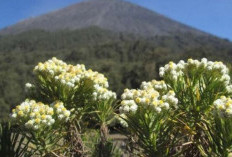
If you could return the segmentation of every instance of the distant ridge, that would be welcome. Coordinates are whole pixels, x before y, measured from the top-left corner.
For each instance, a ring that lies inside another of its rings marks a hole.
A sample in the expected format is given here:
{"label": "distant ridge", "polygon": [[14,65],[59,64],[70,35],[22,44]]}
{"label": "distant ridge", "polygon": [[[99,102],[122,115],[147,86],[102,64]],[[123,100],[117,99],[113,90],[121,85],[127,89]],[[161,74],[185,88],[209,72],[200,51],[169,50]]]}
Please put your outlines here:
{"label": "distant ridge", "polygon": [[36,17],[25,20],[13,25],[0,30],[1,35],[11,34],[15,34],[23,32],[30,30],[40,29],[48,31],[55,31],[67,29],[72,30],[94,26],[98,26],[98,27],[116,32],[131,33],[145,36],[168,35],[182,33],[191,33],[197,35],[208,35],[208,34],[175,21],[168,18],[155,12],[131,3],[125,1],[119,0],[85,0],[81,2],[59,10]]}

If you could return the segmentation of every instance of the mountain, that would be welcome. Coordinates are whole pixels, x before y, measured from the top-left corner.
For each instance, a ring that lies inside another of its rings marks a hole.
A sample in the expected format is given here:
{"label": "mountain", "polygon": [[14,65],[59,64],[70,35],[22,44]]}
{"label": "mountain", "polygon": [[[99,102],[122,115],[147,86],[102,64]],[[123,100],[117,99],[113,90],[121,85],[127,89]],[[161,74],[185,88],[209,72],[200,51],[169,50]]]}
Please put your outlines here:
{"label": "mountain", "polygon": [[[159,79],[158,74],[159,67],[167,63],[171,60],[176,62],[181,59],[206,57],[210,60],[220,60],[226,63],[231,63],[232,57],[232,44],[229,40],[224,40],[192,28],[169,19],[157,13],[124,1],[118,0],[88,0],[57,11],[34,18],[23,21],[0,31],[0,39],[0,119],[9,115],[9,108],[18,104],[24,100],[25,96],[24,85],[32,80],[33,76],[32,70],[38,62],[43,62],[54,56],[67,62],[75,64],[82,63],[88,68],[104,73],[109,78],[110,88],[119,94],[126,88],[138,88],[142,81],[146,81],[154,79]],[[133,34],[140,34],[138,36]]]}
{"label": "mountain", "polygon": [[20,22],[16,24],[5,28],[0,30],[0,34],[15,34],[30,30],[41,29],[41,30],[52,31],[63,30],[65,29],[72,30],[94,26],[109,30],[116,32],[120,32],[132,34],[136,34],[146,36],[166,35],[182,33],[190,33],[198,35],[207,35],[207,34],[198,30],[177,22],[170,19],[162,15],[147,9],[125,1],[119,0],[86,0],[81,2],[59,10],[33,18],[28,19]]}

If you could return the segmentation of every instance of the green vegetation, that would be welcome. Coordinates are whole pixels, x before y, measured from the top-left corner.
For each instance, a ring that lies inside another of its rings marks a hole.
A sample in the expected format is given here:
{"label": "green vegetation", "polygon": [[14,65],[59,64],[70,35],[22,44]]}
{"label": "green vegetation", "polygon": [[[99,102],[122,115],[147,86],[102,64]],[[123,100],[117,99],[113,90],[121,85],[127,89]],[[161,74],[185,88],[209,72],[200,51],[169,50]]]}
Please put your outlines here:
{"label": "green vegetation", "polygon": [[33,79],[31,70],[38,62],[42,62],[54,56],[67,62],[75,64],[82,63],[87,67],[105,74],[109,78],[110,88],[120,94],[125,87],[130,88],[137,88],[143,80],[147,81],[155,78],[159,79],[158,74],[158,68],[171,60],[175,61],[191,57],[196,58],[206,57],[211,60],[221,60],[228,64],[232,55],[232,44],[228,41],[216,38],[203,36],[201,37],[190,34],[181,34],[169,36],[155,37],[147,39],[131,35],[125,35],[104,30],[93,27],[87,29],[72,31],[46,32],[41,30],[26,32],[18,35],[0,36],[0,102],[1,118],[8,116],[10,107],[20,103],[25,97],[24,87],[25,83]]}
{"label": "green vegetation", "polygon": [[[120,155],[115,145],[108,135],[109,134],[108,127],[116,120],[114,111],[115,107],[116,93],[110,90],[108,90],[109,84],[106,77],[102,74],[87,68],[82,64],[72,65],[64,62],[53,57],[53,58],[44,63],[40,63],[35,67],[33,71],[35,78],[32,83],[26,83],[26,90],[28,96],[26,100],[12,110],[11,117],[12,123],[17,126],[21,135],[26,138],[26,141],[30,141],[30,149],[24,149],[24,153],[33,153],[30,155],[37,155],[43,157],[52,157],[56,154],[55,156],[97,156],[102,157]],[[87,138],[88,134],[97,136],[91,140]],[[4,140],[0,140],[0,146],[4,147]]]}
{"label": "green vegetation", "polygon": [[223,63],[218,61],[212,62],[204,58],[200,60],[190,59],[186,62],[182,60],[177,63],[170,62],[159,69],[159,75],[164,79],[160,81],[154,80],[147,82],[142,82],[140,89],[126,89],[121,97],[122,99],[119,110],[122,118],[121,123],[126,127],[129,132],[129,136],[133,137],[132,143],[134,143],[134,148],[137,144],[140,149],[139,154],[143,154],[150,157],[168,157],[173,156],[196,157],[228,157],[232,150],[232,138],[231,134],[232,128],[231,122],[232,110],[232,101],[231,97],[232,91],[232,86],[229,74],[229,69]]}
{"label": "green vegetation", "polygon": [[[117,99],[116,93],[109,89],[108,79],[102,74],[91,69],[87,69],[84,64],[71,65],[54,57],[48,61],[39,63],[33,68],[34,79],[26,84],[27,99],[13,109],[10,115],[10,119],[7,123],[0,122],[0,153],[4,155],[32,157],[36,156],[47,157],[55,157],[59,156],[76,157],[90,156],[95,157],[118,157],[126,153],[130,156],[161,157],[173,157],[177,156],[192,157],[229,157],[232,152],[232,98],[232,87],[229,68],[221,61],[210,61],[205,58],[200,60],[188,59],[187,61],[181,60],[177,63],[171,61],[167,64],[159,68],[159,76],[163,79],[160,81],[154,80],[142,82],[140,88],[134,89],[124,89],[121,99]],[[114,138],[110,136],[110,128],[116,124],[121,124],[122,127],[115,127],[120,132],[126,136],[126,148],[119,147]]]}

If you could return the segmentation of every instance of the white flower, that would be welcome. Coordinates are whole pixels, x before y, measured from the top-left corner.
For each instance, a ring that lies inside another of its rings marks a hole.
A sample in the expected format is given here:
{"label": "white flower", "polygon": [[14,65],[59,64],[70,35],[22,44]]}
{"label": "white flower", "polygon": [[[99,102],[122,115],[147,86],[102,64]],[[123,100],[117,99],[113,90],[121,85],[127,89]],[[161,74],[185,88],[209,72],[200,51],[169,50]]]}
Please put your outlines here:
{"label": "white flower", "polygon": [[218,100],[214,101],[214,105],[216,106],[224,104],[222,103],[224,102],[220,99],[216,99]]}
{"label": "white flower", "polygon": [[163,77],[164,75],[164,71],[160,71],[159,74],[160,77]]}
{"label": "white flower", "polygon": [[124,106],[123,109],[124,112],[129,112],[130,111],[130,107],[128,106]]}
{"label": "white flower", "polygon": [[38,125],[34,125],[33,129],[34,128],[36,130],[40,129],[39,128],[39,126]]}
{"label": "white flower", "polygon": [[172,79],[176,81],[177,80],[177,76],[175,74],[172,78],[174,78]]}
{"label": "white flower", "polygon": [[25,85],[27,89],[28,87],[28,89],[33,87],[34,86],[30,83],[26,83]]}
{"label": "white flower", "polygon": [[64,118],[64,115],[60,114],[58,117],[60,120]]}
{"label": "white flower", "polygon": [[53,120],[52,118],[50,121],[51,124],[54,124],[55,122],[54,118]]}
{"label": "white flower", "polygon": [[125,93],[121,95],[121,99],[126,99],[126,93]]}
{"label": "white flower", "polygon": [[49,70],[49,73],[52,75],[54,75],[54,71],[53,70]]}
{"label": "white flower", "polygon": [[217,111],[218,111],[220,116],[223,117],[226,115],[228,116],[232,116],[232,100],[231,98],[227,98],[223,96],[219,99],[215,100],[213,104],[214,104],[216,112]]}
{"label": "white flower", "polygon": [[226,89],[228,93],[232,93],[232,85],[228,85],[227,87],[226,85]]}
{"label": "white flower", "polygon": [[119,112],[122,113],[123,113],[123,107],[121,105],[119,108]]}
{"label": "white flower", "polygon": [[60,109],[59,107],[57,110],[57,113],[61,113],[62,111],[61,107]]}
{"label": "white flower", "polygon": [[161,108],[159,107],[155,107],[155,109],[159,114],[161,112]]}
{"label": "white flower", "polygon": [[47,122],[47,120],[42,120],[42,123],[46,124]]}
{"label": "white flower", "polygon": [[136,104],[132,104],[134,105],[130,106],[130,111],[135,112],[137,111],[138,106]]}
{"label": "white flower", "polygon": [[96,97],[97,97],[97,92],[93,92],[93,96]]}
{"label": "white flower", "polygon": [[70,116],[70,111],[66,110],[64,113],[65,116],[68,117]]}
{"label": "white flower", "polygon": [[35,113],[33,111],[30,115],[30,118],[34,118],[35,117]]}
{"label": "white flower", "polygon": [[232,109],[226,109],[226,111],[225,112],[229,115],[231,116],[232,114]]}
{"label": "white flower", "polygon": [[169,109],[169,105],[166,101],[163,105],[166,109]]}
{"label": "white flower", "polygon": [[66,82],[63,78],[61,81],[62,84],[65,84]]}
{"label": "white flower", "polygon": [[11,114],[12,119],[13,118],[16,118],[18,116],[16,115],[18,114],[15,113]]}

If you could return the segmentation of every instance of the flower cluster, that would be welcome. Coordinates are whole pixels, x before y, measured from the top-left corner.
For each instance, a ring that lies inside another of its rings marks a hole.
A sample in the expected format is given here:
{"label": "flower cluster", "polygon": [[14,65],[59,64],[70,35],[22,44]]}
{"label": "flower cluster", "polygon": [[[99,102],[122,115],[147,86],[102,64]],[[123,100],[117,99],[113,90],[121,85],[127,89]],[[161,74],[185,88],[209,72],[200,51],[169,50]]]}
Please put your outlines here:
{"label": "flower cluster", "polygon": [[218,77],[217,78],[223,82],[225,86],[229,85],[230,81],[230,77],[228,73],[228,68],[221,62],[215,62],[209,61],[205,58],[204,58],[200,60],[202,61],[190,59],[189,58],[187,62],[182,61],[184,60],[179,61],[176,65],[174,62],[170,62],[166,65],[165,66],[160,68],[159,73],[159,75],[162,77],[166,77],[175,80],[177,80],[179,76],[181,76],[190,72],[195,72],[195,74],[205,73],[203,74],[205,75]]}
{"label": "flower cluster", "polygon": [[160,67],[159,72],[160,77],[169,76],[171,79],[176,80],[178,80],[176,79],[184,73],[182,71],[185,67],[186,63],[182,60],[177,64],[175,64],[175,63],[171,61],[163,67]]}
{"label": "flower cluster", "polygon": [[91,69],[86,70],[85,66],[82,64],[78,64],[75,66],[66,63],[53,57],[52,59],[47,61],[44,63],[40,63],[35,67],[34,72],[35,74],[40,76],[40,75],[44,76],[44,80],[52,80],[52,83],[57,83],[57,85],[63,85],[64,87],[68,87],[68,89],[75,89],[79,87],[81,85],[85,85],[84,83],[89,81],[93,82],[87,84],[92,86],[94,90],[92,94],[93,94],[93,99],[96,100],[104,100],[112,98],[116,98],[116,94],[113,92],[107,89],[109,85],[108,82],[107,78],[102,74],[91,70]]}
{"label": "flower cluster", "polygon": [[[128,125],[126,121],[128,112],[129,113],[136,113],[140,107],[141,108],[147,110],[154,111],[154,113],[159,113],[163,110],[167,110],[171,107],[173,108],[177,108],[178,100],[175,96],[175,93],[172,91],[167,91],[167,87],[164,81],[158,81],[154,80],[150,82],[143,82],[141,85],[141,89],[137,89],[137,90],[133,89],[129,90],[130,89],[125,89],[123,95],[122,93],[121,98],[122,100],[119,108],[120,114],[118,118],[119,121],[122,126],[127,127]],[[159,89],[162,92],[158,92]]]}
{"label": "flower cluster", "polygon": [[[33,100],[29,100],[27,99],[19,105],[14,109],[12,111],[11,117],[18,123],[24,125],[25,125],[26,128],[36,130],[51,126],[52,125],[62,119],[68,120],[70,115],[70,111],[67,110],[63,107],[61,102],[56,104],[61,104],[59,105],[55,105],[54,108],[44,104],[40,102],[37,102]],[[60,117],[58,121],[56,117]],[[59,116],[63,115],[63,117],[62,118]],[[58,111],[59,108],[62,111]]]}
{"label": "flower cluster", "polygon": [[44,63],[39,63],[34,69],[34,73],[38,75],[46,75],[46,76],[55,80],[68,87],[72,88],[80,84],[80,82],[84,79],[88,79],[92,81],[93,81],[94,84],[98,84],[103,87],[108,88],[108,83],[107,78],[104,77],[104,75],[97,72],[92,71],[91,69],[87,70],[83,64],[78,64],[75,66],[68,64],[67,64],[64,62],[53,57],[52,59],[47,61]]}
{"label": "flower cluster", "polygon": [[109,90],[108,89],[98,85],[97,83],[96,85],[94,85],[93,99],[96,100],[107,100],[112,99],[110,98],[116,99],[116,93]]}
{"label": "flower cluster", "polygon": [[94,85],[97,84],[100,86],[105,87],[103,88],[108,88],[109,86],[109,84],[107,78],[102,74],[95,71],[93,71],[90,69],[84,72],[82,77],[85,79],[89,79],[89,80],[93,81]]}
{"label": "flower cluster", "polygon": [[41,62],[34,68],[34,72],[37,73],[43,73],[43,72],[47,73],[51,75],[57,75],[62,73],[63,72],[67,71],[72,67],[70,67],[64,62],[55,58],[54,56],[52,59],[45,62],[46,63],[41,63]]}
{"label": "flower cluster", "polygon": [[156,90],[160,92],[163,92],[167,90],[167,86],[165,82],[163,80],[159,81],[155,80],[153,80],[149,82],[144,82],[146,81],[142,82],[142,83],[140,88],[144,90],[151,89],[149,88],[154,88]]}
{"label": "flower cluster", "polygon": [[232,85],[230,84],[231,85],[227,85],[226,88],[227,92],[230,94],[232,94]]}
{"label": "flower cluster", "polygon": [[59,120],[63,120],[67,121],[69,119],[71,112],[65,108],[63,102],[57,101],[51,104],[52,108],[53,107],[55,115]]}
{"label": "flower cluster", "polygon": [[224,97],[226,96],[221,96],[220,99],[215,100],[213,104],[214,104],[215,109],[219,114],[222,118],[223,117],[227,116],[232,117],[232,99],[230,98]]}
{"label": "flower cluster", "polygon": [[175,98],[175,94],[173,91],[169,91],[166,95],[160,95],[160,93],[152,88],[149,88],[144,90],[138,89],[139,90],[131,89],[133,90],[125,89],[125,90],[121,97],[122,99],[121,105],[119,109],[120,111],[120,113],[136,112],[139,106],[140,107],[147,108],[159,113],[163,109],[169,109],[170,105],[175,106],[177,105],[179,99]]}
{"label": "flower cluster", "polygon": [[167,106],[169,104],[173,105],[173,107],[178,108],[177,103],[178,105],[178,100],[175,96],[175,92],[171,90],[170,91],[169,90],[167,94],[166,92],[166,94],[162,96],[162,100],[165,102],[167,102]]}

